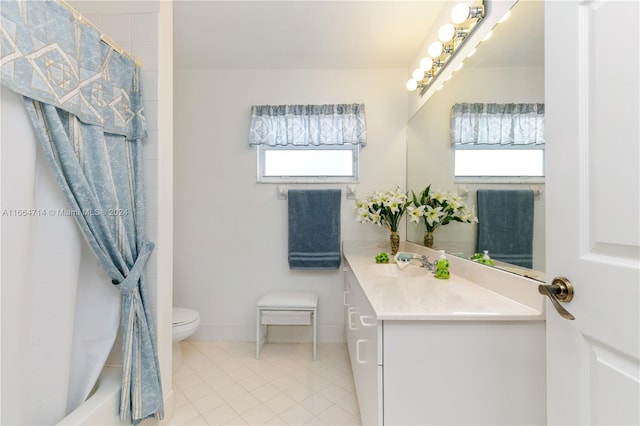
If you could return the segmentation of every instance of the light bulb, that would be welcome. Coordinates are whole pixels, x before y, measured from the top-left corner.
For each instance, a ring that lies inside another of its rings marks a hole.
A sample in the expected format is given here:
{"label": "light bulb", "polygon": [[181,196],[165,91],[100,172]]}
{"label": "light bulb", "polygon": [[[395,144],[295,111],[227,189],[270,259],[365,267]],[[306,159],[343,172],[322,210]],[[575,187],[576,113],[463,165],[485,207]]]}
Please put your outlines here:
{"label": "light bulb", "polygon": [[406,86],[407,90],[412,91],[416,90],[418,85],[418,83],[417,81],[413,79],[409,79],[406,84]]}
{"label": "light bulb", "polygon": [[471,57],[476,53],[477,49],[475,47],[468,55],[467,57]]}
{"label": "light bulb", "polygon": [[426,72],[427,71],[431,69],[433,65],[433,61],[432,58],[427,56],[428,57],[425,57],[421,60],[419,65],[422,70]]}
{"label": "light bulb", "polygon": [[432,58],[436,58],[440,56],[442,53],[443,46],[441,45],[443,44],[438,41],[434,41],[436,42],[431,43],[428,48],[428,53]]}
{"label": "light bulb", "polygon": [[451,13],[451,19],[454,24],[459,24],[463,22],[468,18],[470,10],[468,3],[460,3],[454,7]]}
{"label": "light bulb", "polygon": [[502,23],[506,21],[510,16],[511,14],[511,10],[508,10],[503,16],[498,22],[498,23]]}
{"label": "light bulb", "polygon": [[493,33],[493,31],[489,31],[484,37],[482,40],[482,41],[486,41],[490,39]]}
{"label": "light bulb", "polygon": [[455,69],[454,72],[456,72],[462,69],[464,64],[462,61]]}
{"label": "light bulb", "polygon": [[420,68],[416,68],[413,72],[412,77],[413,80],[419,81],[423,79],[424,77],[424,70]]}
{"label": "light bulb", "polygon": [[452,24],[448,23],[441,26],[438,32],[438,36],[441,42],[445,43],[446,42],[450,41],[453,37],[455,32],[455,28]]}

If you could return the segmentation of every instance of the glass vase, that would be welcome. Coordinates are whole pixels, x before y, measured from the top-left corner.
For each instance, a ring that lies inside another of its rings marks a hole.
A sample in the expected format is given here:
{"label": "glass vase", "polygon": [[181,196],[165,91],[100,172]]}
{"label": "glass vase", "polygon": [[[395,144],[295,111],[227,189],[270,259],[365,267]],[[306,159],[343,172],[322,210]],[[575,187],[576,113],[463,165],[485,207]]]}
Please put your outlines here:
{"label": "glass vase", "polygon": [[431,231],[427,231],[424,236],[424,246],[431,248],[433,247],[434,239],[433,232]]}
{"label": "glass vase", "polygon": [[398,233],[393,231],[392,231],[390,235],[391,254],[393,255],[397,254],[397,253],[399,249],[400,238]]}

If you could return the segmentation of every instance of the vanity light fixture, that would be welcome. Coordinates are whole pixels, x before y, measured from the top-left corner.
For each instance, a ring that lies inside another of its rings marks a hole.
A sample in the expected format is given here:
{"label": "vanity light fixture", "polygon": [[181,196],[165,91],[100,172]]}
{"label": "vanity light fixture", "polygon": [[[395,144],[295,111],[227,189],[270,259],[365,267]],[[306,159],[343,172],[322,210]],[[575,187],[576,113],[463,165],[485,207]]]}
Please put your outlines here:
{"label": "vanity light fixture", "polygon": [[425,72],[431,69],[433,65],[433,61],[431,57],[427,56],[428,57],[425,57],[421,60],[419,65],[421,69]]}
{"label": "vanity light fixture", "polygon": [[438,40],[432,42],[427,49],[428,56],[421,60],[418,68],[413,71],[412,78],[407,81],[406,87],[410,92],[420,88],[422,95],[451,58],[455,55],[456,51],[462,46],[477,25],[485,17],[485,11],[484,0],[476,0],[471,3],[468,1],[457,4],[451,11],[451,23],[447,23],[441,26],[438,32]]}
{"label": "vanity light fixture", "polygon": [[511,10],[508,10],[498,22],[499,24],[504,22],[509,18],[511,14]]}
{"label": "vanity light fixture", "polygon": [[438,36],[441,42],[446,43],[450,41],[456,33],[454,25],[450,23],[446,23],[448,24],[445,24],[439,29]]}
{"label": "vanity light fixture", "polygon": [[451,19],[454,24],[460,24],[464,22],[468,19],[481,19],[484,15],[484,4],[477,6],[471,7],[468,3],[460,3],[453,8],[451,14]]}
{"label": "vanity light fixture", "polygon": [[435,41],[430,44],[428,49],[428,53],[431,58],[436,59],[443,53],[443,47],[442,43],[438,41]]}

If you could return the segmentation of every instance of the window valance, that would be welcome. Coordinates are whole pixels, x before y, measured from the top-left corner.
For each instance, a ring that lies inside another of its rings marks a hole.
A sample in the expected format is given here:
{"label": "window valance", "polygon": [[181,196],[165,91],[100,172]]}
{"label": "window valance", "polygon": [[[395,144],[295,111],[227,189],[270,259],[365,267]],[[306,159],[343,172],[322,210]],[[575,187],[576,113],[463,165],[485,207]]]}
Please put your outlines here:
{"label": "window valance", "polygon": [[366,129],[365,108],[363,104],[337,104],[333,105],[264,105],[251,107],[251,121],[249,139],[249,145],[258,145],[263,144],[272,146],[281,145],[334,145],[353,144],[366,145]]}
{"label": "window valance", "polygon": [[103,127],[106,132],[123,135],[130,139],[137,139],[144,136],[145,128],[139,86],[139,70],[134,65],[134,60],[115,51],[101,39],[101,33],[94,28],[75,19],[71,11],[53,0],[40,1],[3,1],[0,10],[2,33],[2,48],[0,62],[0,72],[2,85],[29,98],[58,107],[77,116],[82,122]]}
{"label": "window valance", "polygon": [[512,103],[506,104],[484,103],[459,103],[452,106],[450,132],[451,142],[454,147],[464,145],[492,145],[496,147],[501,146],[523,145],[539,146],[545,144],[544,125],[544,103]]}

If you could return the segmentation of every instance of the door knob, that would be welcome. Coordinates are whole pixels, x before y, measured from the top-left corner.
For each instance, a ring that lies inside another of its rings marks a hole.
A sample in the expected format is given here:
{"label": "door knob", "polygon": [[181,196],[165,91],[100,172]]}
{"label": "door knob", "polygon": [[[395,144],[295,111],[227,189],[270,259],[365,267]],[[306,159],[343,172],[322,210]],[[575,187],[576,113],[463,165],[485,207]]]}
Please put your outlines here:
{"label": "door knob", "polygon": [[544,285],[542,284],[537,287],[540,294],[548,296],[558,313],[564,318],[569,320],[573,320],[576,318],[566,310],[559,302],[570,302],[573,298],[574,294],[574,290],[572,285],[568,279],[564,277],[555,277],[553,280],[551,285]]}

